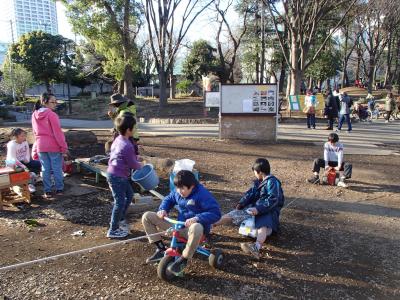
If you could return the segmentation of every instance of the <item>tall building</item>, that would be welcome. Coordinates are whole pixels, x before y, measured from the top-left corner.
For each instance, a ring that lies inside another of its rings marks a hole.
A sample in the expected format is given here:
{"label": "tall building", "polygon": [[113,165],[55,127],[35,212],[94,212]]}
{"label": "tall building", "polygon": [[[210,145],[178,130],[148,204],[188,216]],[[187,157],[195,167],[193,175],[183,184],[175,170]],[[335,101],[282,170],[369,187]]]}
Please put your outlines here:
{"label": "tall building", "polygon": [[[15,42],[21,35],[32,31],[41,30],[53,34],[53,35],[58,34],[58,30],[56,6],[55,0],[0,0],[5,2],[5,20],[11,20],[13,25],[13,33]],[[12,40],[12,36],[9,36],[8,41]],[[9,28],[9,35],[11,35],[11,31]]]}

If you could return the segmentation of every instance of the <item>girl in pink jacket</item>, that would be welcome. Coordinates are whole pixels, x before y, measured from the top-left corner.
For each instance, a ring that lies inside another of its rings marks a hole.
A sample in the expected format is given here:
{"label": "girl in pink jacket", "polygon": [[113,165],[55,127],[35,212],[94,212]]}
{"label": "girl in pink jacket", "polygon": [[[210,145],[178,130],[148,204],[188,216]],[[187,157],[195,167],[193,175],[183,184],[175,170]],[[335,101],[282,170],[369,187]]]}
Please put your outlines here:
{"label": "girl in pink jacket", "polygon": [[59,117],[54,111],[56,107],[57,101],[54,95],[50,93],[43,93],[40,100],[36,103],[34,112],[32,115],[32,126],[35,139],[35,149],[38,154],[42,167],[44,191],[44,198],[52,198],[52,185],[51,176],[53,173],[56,195],[62,195],[64,188],[62,166],[63,156],[67,151],[67,146],[64,134],[61,129]]}

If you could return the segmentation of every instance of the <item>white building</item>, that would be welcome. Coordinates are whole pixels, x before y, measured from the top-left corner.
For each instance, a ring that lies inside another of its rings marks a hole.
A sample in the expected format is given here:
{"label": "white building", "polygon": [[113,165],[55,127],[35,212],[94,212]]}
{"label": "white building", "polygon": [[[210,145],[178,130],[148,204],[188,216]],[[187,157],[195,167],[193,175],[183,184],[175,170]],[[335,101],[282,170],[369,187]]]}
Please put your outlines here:
{"label": "white building", "polygon": [[[54,35],[58,34],[58,29],[56,5],[55,0],[0,0],[3,4],[5,1],[3,20],[11,21],[13,25],[13,33],[15,42],[23,34],[33,31],[41,30]],[[6,40],[11,41],[13,37],[9,36]],[[9,29],[7,34],[11,35],[11,30]],[[5,24],[2,24],[3,28],[6,27]]]}

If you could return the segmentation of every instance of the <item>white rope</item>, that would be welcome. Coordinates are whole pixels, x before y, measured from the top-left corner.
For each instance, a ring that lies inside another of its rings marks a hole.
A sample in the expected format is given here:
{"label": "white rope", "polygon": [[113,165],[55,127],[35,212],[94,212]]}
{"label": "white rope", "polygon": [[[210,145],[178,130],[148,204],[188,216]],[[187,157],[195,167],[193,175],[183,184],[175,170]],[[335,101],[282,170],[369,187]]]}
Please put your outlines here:
{"label": "white rope", "polygon": [[299,199],[297,198],[293,200],[290,202],[290,203],[283,207],[283,208],[287,208],[288,207],[294,202]]}
{"label": "white rope", "polygon": [[129,239],[115,242],[103,245],[96,246],[84,249],[69,252],[48,257],[46,257],[30,261],[20,263],[3,267],[0,267],[0,272],[10,270],[35,264],[57,259],[68,256],[79,254],[92,251],[94,250],[106,248],[128,243],[134,241],[144,239],[153,236],[163,234],[168,232],[168,230],[164,231],[148,235],[146,235]]}
{"label": "white rope", "polygon": [[[0,267],[0,272],[10,270],[35,264],[57,259],[68,256],[79,254],[105,248],[116,246],[121,244],[125,244],[130,242],[147,238],[153,236],[163,234],[168,232],[168,230],[156,233],[133,238],[125,240],[115,242],[103,245],[96,246],[79,250],[69,252],[52,256],[29,261],[3,267]],[[287,205],[282,208],[286,208],[289,206],[298,199],[294,199]]]}

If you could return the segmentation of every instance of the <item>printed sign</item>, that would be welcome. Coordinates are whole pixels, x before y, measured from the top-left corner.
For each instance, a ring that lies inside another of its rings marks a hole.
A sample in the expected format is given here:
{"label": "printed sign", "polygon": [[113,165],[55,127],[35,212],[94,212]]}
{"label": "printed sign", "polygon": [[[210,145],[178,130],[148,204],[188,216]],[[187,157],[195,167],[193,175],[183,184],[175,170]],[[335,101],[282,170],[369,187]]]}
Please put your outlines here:
{"label": "printed sign", "polygon": [[206,92],[205,95],[205,107],[219,107],[220,105],[220,92]]}

